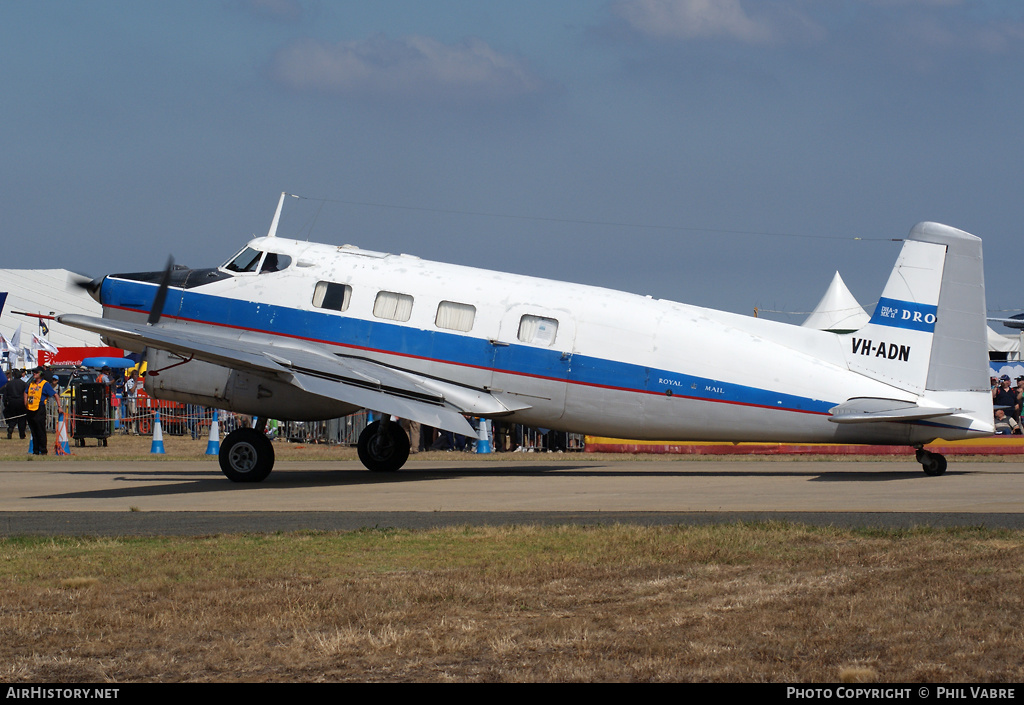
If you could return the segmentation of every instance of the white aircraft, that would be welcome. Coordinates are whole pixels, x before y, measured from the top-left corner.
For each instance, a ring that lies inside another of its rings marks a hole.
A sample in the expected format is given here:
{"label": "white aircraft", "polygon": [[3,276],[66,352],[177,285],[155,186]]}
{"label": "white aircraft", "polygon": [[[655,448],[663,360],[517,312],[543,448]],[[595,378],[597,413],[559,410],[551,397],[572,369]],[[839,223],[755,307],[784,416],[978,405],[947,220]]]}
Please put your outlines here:
{"label": "white aircraft", "polygon": [[[930,441],[989,436],[994,430],[986,348],[986,310],[980,238],[942,224],[920,223],[911,230],[869,324],[854,333],[837,334],[600,288],[427,261],[416,257],[276,238],[283,195],[267,237],[255,238],[221,267],[194,270],[169,266],[164,272],[108,275],[87,285],[104,307],[103,318],[63,314],[59,322],[98,333],[111,345],[147,354],[147,391],[154,397],[286,420],[323,420],[367,408],[383,413],[358,439],[359,458],[372,471],[396,471],[407,461],[410,441],[392,415],[466,435],[475,433],[466,416],[494,418],[559,430],[648,440],[800,442],[910,445],[928,475],[943,474],[947,460],[921,447]],[[233,481],[262,481],[272,470],[275,451],[260,427],[233,430],[221,445],[220,468]]]}

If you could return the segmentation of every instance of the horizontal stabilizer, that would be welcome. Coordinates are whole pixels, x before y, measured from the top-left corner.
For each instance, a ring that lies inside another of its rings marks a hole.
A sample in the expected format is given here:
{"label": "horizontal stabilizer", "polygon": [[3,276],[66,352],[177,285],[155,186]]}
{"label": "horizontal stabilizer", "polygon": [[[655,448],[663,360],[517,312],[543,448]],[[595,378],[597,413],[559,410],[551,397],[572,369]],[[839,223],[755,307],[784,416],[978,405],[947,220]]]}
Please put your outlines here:
{"label": "horizontal stabilizer", "polygon": [[901,422],[921,420],[964,413],[963,409],[952,408],[922,407],[913,402],[890,399],[861,397],[852,399],[831,409],[829,421],[842,424],[891,422]]}

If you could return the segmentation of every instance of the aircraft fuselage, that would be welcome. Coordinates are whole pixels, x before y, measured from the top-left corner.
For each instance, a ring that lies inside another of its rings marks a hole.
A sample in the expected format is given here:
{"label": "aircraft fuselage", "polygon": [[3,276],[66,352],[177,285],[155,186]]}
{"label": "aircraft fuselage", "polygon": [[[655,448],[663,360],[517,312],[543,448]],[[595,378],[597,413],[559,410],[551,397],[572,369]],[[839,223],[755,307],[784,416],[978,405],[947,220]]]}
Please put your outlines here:
{"label": "aircraft fuselage", "polygon": [[[929,352],[896,326],[885,337],[825,332],[606,289],[427,261],[414,257],[267,237],[250,241],[249,248],[263,258],[263,267],[176,272],[160,319],[231,341],[268,342],[277,356],[293,349],[359,358],[493,396],[507,406],[499,412],[482,405],[477,415],[499,417],[529,425],[632,439],[917,444],[936,439],[986,435],[992,431],[976,421],[852,424],[830,423],[830,409],[854,397],[883,398],[912,403],[921,401],[921,393],[851,370],[850,356],[884,357],[897,370]],[[245,413],[299,420],[330,418],[354,411],[359,405],[296,393],[287,383],[256,371],[194,361],[170,369],[181,358],[151,350],[150,368],[169,367],[147,382],[147,390],[158,397],[208,404]],[[109,275],[99,291],[105,318],[144,323],[158,286],[152,277]],[[112,343],[139,350],[138,343],[108,335]]]}

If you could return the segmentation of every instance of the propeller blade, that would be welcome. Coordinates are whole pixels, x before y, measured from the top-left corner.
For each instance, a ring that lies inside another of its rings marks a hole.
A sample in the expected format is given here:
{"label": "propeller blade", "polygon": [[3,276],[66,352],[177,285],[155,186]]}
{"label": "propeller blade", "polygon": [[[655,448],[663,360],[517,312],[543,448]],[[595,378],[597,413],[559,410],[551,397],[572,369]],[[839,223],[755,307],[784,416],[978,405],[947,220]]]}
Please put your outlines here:
{"label": "propeller blade", "polygon": [[85,275],[75,273],[71,273],[69,278],[72,285],[82,289],[86,290],[93,299],[100,303],[100,290],[105,277],[93,279]]}
{"label": "propeller blade", "polygon": [[173,256],[169,256],[169,258],[151,308],[147,321],[148,325],[155,325],[160,319],[167,296],[167,291],[170,283],[171,275],[174,265]]}

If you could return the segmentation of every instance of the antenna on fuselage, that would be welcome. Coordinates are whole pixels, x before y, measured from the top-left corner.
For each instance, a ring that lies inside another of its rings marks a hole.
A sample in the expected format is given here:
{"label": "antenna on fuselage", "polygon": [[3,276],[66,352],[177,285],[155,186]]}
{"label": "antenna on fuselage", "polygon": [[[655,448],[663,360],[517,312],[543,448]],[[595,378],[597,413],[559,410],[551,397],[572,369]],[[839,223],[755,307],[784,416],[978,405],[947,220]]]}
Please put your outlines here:
{"label": "antenna on fuselage", "polygon": [[283,207],[284,200],[286,196],[290,196],[294,198],[301,198],[301,197],[293,194],[289,194],[282,191],[267,237],[275,237],[277,230],[280,217]]}

